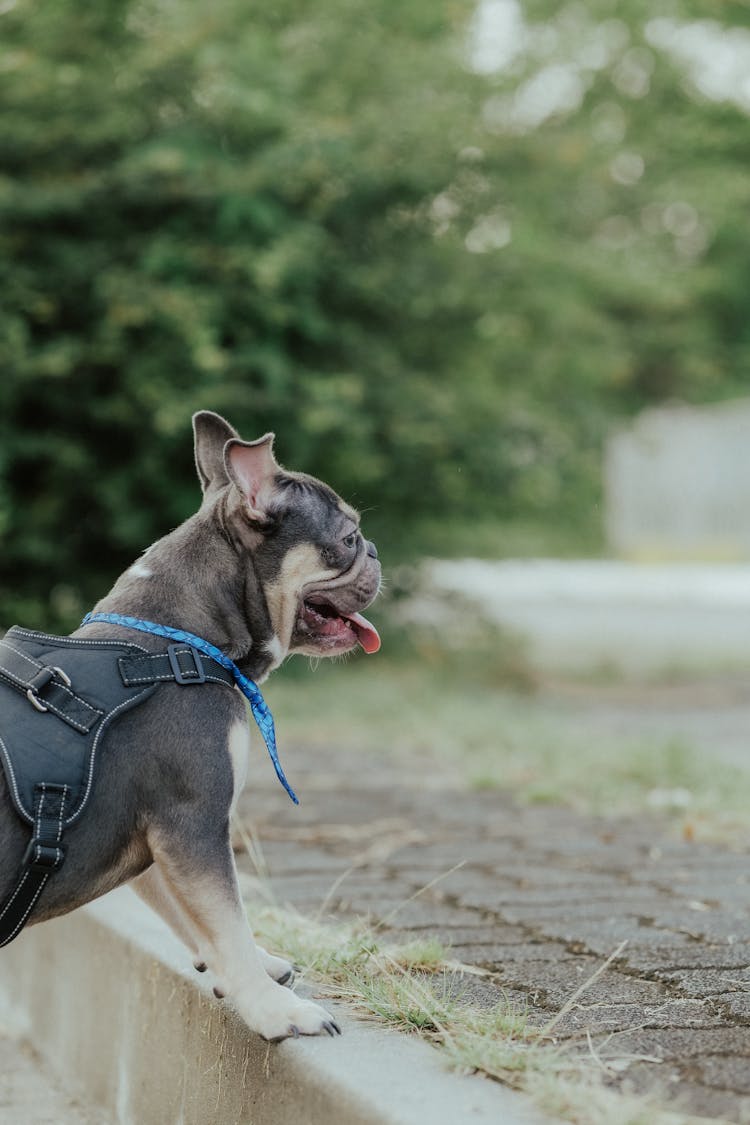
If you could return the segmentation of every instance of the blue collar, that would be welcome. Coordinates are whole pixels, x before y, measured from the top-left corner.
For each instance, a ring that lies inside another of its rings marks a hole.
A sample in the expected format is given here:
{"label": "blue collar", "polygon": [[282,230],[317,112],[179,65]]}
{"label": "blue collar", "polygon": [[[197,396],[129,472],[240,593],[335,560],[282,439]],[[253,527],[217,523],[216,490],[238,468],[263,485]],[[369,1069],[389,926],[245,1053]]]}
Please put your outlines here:
{"label": "blue collar", "polygon": [[205,640],[191,633],[152,622],[114,613],[89,613],[83,618],[82,625],[98,621],[118,625],[168,638],[174,641],[187,643],[232,672],[237,686],[249,702],[252,713],[265,742],[278,779],[294,803],[300,803],[285,776],[278,757],[273,717],[257,685],[242,673],[235,663],[218,648]]}

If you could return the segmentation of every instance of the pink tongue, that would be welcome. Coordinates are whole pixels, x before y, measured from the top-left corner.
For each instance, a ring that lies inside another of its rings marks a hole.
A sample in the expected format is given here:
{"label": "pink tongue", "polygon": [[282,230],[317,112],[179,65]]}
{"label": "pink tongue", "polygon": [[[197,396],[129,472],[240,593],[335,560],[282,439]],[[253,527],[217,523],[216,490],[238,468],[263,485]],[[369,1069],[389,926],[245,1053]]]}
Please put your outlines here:
{"label": "pink tongue", "polygon": [[378,633],[374,626],[363,616],[358,613],[346,615],[346,619],[352,624],[357,635],[359,643],[367,654],[372,654],[378,651],[381,646],[381,641]]}

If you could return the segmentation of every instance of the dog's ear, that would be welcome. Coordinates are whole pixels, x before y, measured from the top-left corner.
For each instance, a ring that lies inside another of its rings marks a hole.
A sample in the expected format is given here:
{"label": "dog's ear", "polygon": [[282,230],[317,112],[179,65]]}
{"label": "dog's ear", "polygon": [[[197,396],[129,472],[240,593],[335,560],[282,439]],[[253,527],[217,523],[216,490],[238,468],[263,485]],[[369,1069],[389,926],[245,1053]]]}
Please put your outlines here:
{"label": "dog's ear", "polygon": [[227,474],[224,461],[224,449],[228,441],[239,437],[238,432],[224,419],[212,411],[200,411],[193,416],[194,445],[196,466],[203,493],[207,494],[227,485],[230,480]]}
{"label": "dog's ear", "polygon": [[281,470],[274,456],[273,449],[274,433],[268,433],[254,442],[245,442],[235,438],[227,442],[224,451],[224,465],[226,473],[239,489],[246,500],[248,518],[261,524],[267,522],[270,502],[274,492],[275,481]]}

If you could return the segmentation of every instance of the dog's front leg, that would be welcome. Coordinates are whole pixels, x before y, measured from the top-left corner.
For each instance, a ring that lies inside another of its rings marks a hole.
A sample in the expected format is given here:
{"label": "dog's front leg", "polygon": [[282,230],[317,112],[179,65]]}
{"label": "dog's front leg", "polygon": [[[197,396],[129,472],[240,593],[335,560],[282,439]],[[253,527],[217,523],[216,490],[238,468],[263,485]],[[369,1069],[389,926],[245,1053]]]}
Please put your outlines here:
{"label": "dog's front leg", "polygon": [[154,863],[148,869],[131,881],[130,886],[162,919],[189,950],[197,967],[200,962],[197,934],[190,918],[173,894],[163,874],[161,867]]}
{"label": "dog's front leg", "polygon": [[[154,862],[147,870],[131,881],[130,886],[162,919],[190,951],[196,971],[203,972],[207,969],[206,959],[200,948],[200,937],[189,914],[184,911],[179,901],[175,896],[159,865]],[[288,961],[268,953],[262,946],[255,944],[265,971],[274,980],[280,984],[290,986],[294,978],[294,968]]]}
{"label": "dog's front leg", "polygon": [[161,889],[166,889],[172,904],[177,904],[187,932],[196,938],[200,957],[217,979],[217,993],[228,997],[250,1028],[271,1041],[299,1035],[334,1034],[340,1030],[331,1015],[319,1005],[298,997],[270,977],[265,962],[286,964],[260,950],[256,944],[240,899],[228,828],[220,833],[195,832],[181,839],[175,839],[173,835],[155,831],[148,835]]}

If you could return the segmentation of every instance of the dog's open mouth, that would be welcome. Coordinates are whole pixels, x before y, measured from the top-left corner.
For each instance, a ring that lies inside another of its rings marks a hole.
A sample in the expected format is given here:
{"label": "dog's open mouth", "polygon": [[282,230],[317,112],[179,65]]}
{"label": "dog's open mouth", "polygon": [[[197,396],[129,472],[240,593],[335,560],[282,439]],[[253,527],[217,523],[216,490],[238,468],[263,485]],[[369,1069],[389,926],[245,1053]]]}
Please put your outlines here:
{"label": "dog's open mouth", "polygon": [[358,642],[367,654],[378,652],[381,643],[379,635],[374,626],[360,613],[344,613],[318,595],[314,595],[302,602],[297,624],[297,630],[304,633],[317,645],[324,649],[333,649],[344,651],[353,647]]}

